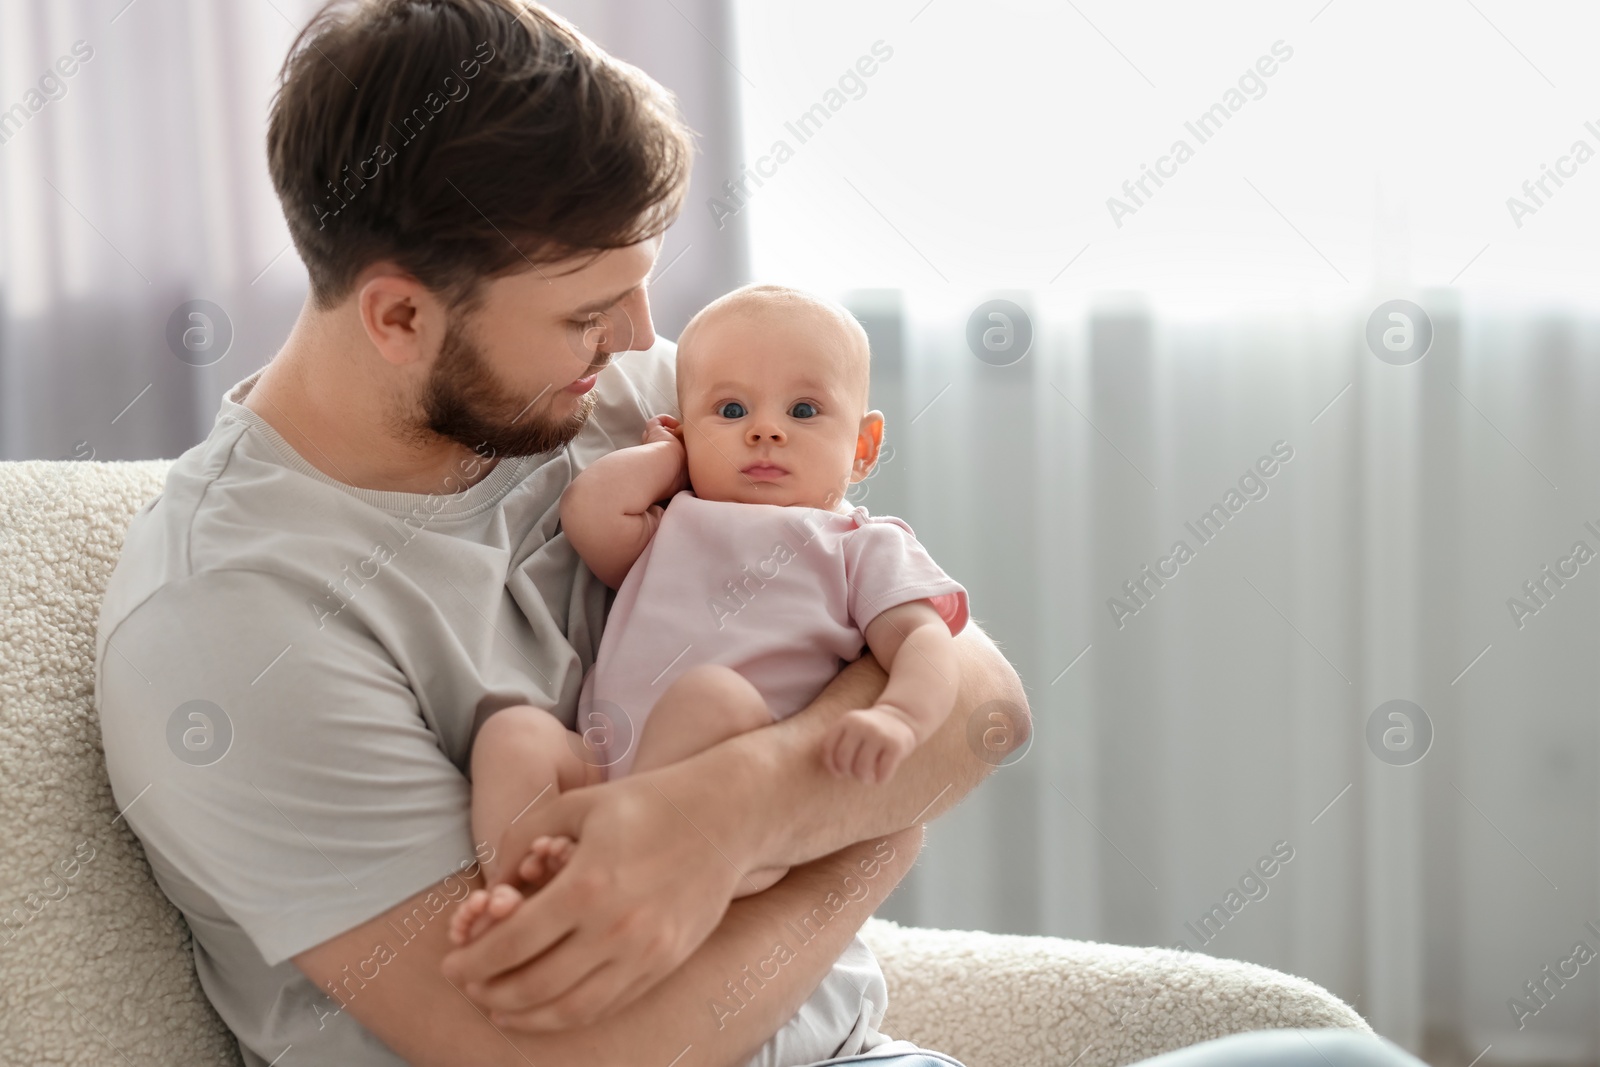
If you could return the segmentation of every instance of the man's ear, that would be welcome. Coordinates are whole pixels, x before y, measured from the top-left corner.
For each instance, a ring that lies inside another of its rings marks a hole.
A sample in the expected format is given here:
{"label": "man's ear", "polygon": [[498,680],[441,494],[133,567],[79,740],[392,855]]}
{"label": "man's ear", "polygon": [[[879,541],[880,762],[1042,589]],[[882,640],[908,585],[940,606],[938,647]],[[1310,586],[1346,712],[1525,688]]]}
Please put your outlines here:
{"label": "man's ear", "polygon": [[358,282],[356,301],[358,313],[367,336],[384,360],[398,367],[418,361],[437,349],[444,333],[445,318],[442,304],[429,290],[413,277],[397,270],[381,270]]}
{"label": "man's ear", "polygon": [[861,481],[868,475],[878,459],[881,449],[884,424],[884,419],[881,411],[873,410],[866,413],[861,420],[856,446],[856,453],[851,476],[852,483]]}

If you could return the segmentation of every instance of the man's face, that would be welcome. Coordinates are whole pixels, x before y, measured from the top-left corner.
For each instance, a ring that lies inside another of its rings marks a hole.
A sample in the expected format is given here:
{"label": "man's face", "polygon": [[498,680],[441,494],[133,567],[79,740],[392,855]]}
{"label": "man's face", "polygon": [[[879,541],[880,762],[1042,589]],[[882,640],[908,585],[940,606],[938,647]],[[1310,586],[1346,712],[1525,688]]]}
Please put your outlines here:
{"label": "man's face", "polygon": [[481,305],[471,313],[453,312],[421,397],[420,427],[486,455],[515,456],[546,453],[564,445],[580,431],[595,405],[594,379],[619,351],[649,349],[655,341],[644,283],[660,249],[659,237],[633,246],[608,250],[575,272],[569,264],[551,264],[487,282]]}

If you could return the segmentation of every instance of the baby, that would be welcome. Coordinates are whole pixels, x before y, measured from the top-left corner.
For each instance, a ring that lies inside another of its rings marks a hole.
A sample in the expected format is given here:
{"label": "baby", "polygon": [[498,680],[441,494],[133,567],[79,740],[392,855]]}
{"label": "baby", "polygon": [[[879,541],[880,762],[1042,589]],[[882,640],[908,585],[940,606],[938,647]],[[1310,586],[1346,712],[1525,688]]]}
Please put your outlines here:
{"label": "baby", "polygon": [[[939,727],[952,708],[960,675],[953,640],[968,620],[967,592],[938,567],[899,518],[873,517],[844,500],[849,485],[866,477],[877,460],[883,433],[882,414],[867,409],[870,355],[866,334],[848,311],[809,295],[777,286],[747,286],[713,301],[686,325],[678,345],[677,386],[682,421],[661,415],[648,422],[641,444],[604,455],[575,478],[561,499],[561,527],[590,570],[618,592],[578,703],[578,729],[591,728],[589,752],[580,758],[566,728],[549,713],[527,706],[502,709],[485,721],[471,751],[473,839],[497,842],[534,793],[553,784],[559,792],[667,764],[802,710],[865,645],[890,674],[878,703],[843,715],[826,735],[819,756],[832,772],[871,784],[889,780],[905,757]],[[515,909],[522,893],[490,874],[491,890],[473,893],[456,912],[451,935],[463,944]],[[539,838],[516,868],[520,881],[535,889],[562,867],[575,843],[566,838]],[[766,889],[786,872],[782,868],[745,873],[739,896]]]}

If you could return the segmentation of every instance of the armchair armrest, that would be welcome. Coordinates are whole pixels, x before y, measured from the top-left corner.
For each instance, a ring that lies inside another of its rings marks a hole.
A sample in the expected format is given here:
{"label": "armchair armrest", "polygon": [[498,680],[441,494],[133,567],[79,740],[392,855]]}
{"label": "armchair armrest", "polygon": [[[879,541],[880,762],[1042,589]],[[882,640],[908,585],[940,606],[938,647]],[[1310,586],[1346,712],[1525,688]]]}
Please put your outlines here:
{"label": "armchair armrest", "polygon": [[890,1006],[881,1031],[954,1056],[970,1067],[1115,1067],[1230,1033],[1271,1028],[1346,1028],[1371,1034],[1371,1028],[1351,1007],[1313,982],[1253,964],[1171,949],[1130,947],[1055,938],[912,928],[872,918],[860,934],[878,958],[889,984]]}

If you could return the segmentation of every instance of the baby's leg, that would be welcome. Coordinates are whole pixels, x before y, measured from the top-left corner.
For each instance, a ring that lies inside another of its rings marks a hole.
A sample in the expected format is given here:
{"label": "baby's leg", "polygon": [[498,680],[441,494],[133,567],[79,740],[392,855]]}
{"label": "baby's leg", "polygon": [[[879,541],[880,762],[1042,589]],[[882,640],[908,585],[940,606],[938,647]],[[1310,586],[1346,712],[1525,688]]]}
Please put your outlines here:
{"label": "baby's leg", "polygon": [[[545,793],[556,794],[602,781],[602,771],[578,757],[572,743],[572,732],[548,712],[525,704],[502,709],[489,717],[479,729],[471,754],[472,786],[471,817],[474,842],[491,845],[491,857],[483,863],[486,881],[491,881],[505,868],[517,869],[523,878],[541,883],[556,872],[570,854],[569,839],[538,839],[527,856],[502,856],[502,841],[512,822]],[[459,944],[471,939],[491,922],[514,910],[522,895],[510,886],[500,886],[494,895],[481,890],[471,893],[454,915],[452,932]]]}
{"label": "baby's leg", "polygon": [[[631,773],[638,773],[677,762],[736,735],[771,724],[771,712],[755,686],[737,672],[725,666],[707,664],[692,668],[677,678],[653,706],[640,737]],[[787,872],[786,866],[744,872],[734,896],[739,897],[762,891],[776,882]]]}
{"label": "baby's leg", "polygon": [[548,791],[558,794],[601,781],[601,771],[578,757],[571,742],[572,732],[549,712],[526,704],[495,711],[480,727],[471,752],[472,799],[471,818],[475,843],[488,843],[496,852],[484,865],[487,877],[494,877],[505,863],[515,865],[522,857],[499,856],[501,841],[512,822]]}

